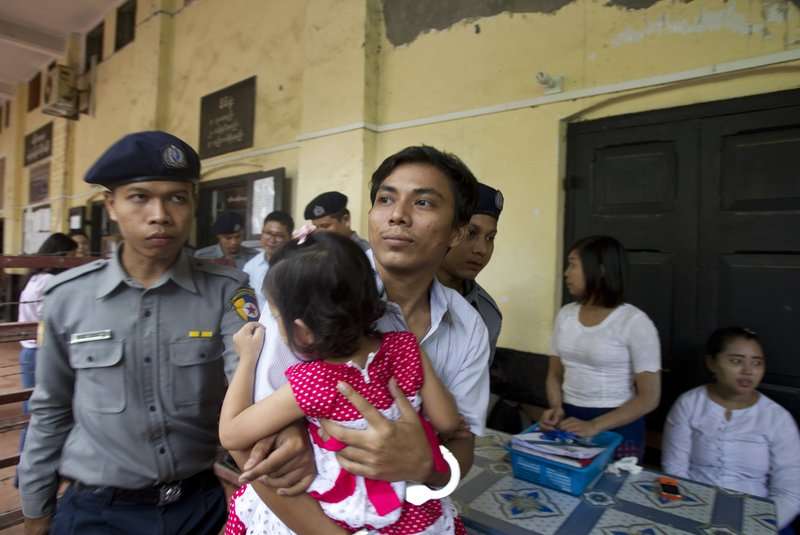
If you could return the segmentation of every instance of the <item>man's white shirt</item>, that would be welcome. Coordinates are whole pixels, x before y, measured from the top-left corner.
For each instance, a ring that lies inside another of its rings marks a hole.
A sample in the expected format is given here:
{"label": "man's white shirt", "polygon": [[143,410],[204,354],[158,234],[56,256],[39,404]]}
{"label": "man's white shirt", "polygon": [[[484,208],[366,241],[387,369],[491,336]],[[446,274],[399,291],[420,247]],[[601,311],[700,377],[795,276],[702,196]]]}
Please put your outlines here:
{"label": "man's white shirt", "polygon": [[243,267],[242,270],[249,275],[249,283],[251,287],[255,291],[258,303],[259,309],[262,315],[269,315],[267,300],[263,288],[263,283],[269,268],[269,264],[264,253],[259,253],[248,261]]}

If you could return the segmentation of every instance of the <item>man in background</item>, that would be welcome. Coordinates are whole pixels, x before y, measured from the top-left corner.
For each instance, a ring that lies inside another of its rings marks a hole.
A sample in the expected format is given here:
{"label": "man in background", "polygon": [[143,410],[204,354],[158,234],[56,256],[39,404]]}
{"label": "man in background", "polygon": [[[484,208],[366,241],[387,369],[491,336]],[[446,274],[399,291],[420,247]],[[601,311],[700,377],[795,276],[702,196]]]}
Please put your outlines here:
{"label": "man in background", "polygon": [[244,223],[242,216],[235,212],[227,211],[219,214],[212,227],[212,233],[218,240],[217,244],[202,248],[195,252],[195,257],[199,258],[210,259],[227,258],[237,268],[241,270],[252,257],[258,254],[258,250],[242,246]]}
{"label": "man in background", "polygon": [[310,201],[304,210],[304,218],[311,221],[318,230],[334,232],[351,239],[358,244],[363,251],[370,249],[369,242],[361,237],[351,229],[350,213],[347,207],[348,197],[338,191],[329,191],[319,195]]}
{"label": "man in background", "polygon": [[260,237],[261,244],[264,248],[264,252],[253,257],[243,266],[243,271],[248,274],[251,287],[255,290],[258,301],[259,309],[263,312],[266,308],[266,299],[263,289],[263,282],[269,269],[269,262],[274,253],[286,242],[290,239],[294,228],[293,218],[288,213],[281,211],[274,211],[267,215],[264,221]]}
{"label": "man in background", "polygon": [[437,274],[439,280],[445,285],[459,292],[479,313],[488,329],[491,352],[490,362],[493,360],[502,322],[502,315],[497,304],[487,291],[474,280],[490,261],[493,253],[499,217],[503,207],[503,196],[501,192],[483,183],[478,183],[478,205],[470,219],[465,239],[449,251]]}

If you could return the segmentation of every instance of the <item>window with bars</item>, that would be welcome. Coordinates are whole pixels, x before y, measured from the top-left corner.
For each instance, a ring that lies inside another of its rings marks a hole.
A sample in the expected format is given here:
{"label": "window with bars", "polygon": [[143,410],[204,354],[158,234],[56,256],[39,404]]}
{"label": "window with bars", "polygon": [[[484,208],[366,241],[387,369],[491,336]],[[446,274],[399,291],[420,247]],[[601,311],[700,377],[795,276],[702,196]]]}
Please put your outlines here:
{"label": "window with bars", "polygon": [[91,68],[92,57],[95,57],[98,64],[102,61],[103,57],[104,22],[101,22],[86,35],[85,50],[85,71],[87,71]]}
{"label": "window with bars", "polygon": [[136,6],[136,0],[128,0],[117,9],[115,44],[115,51],[119,50],[134,40],[135,34]]}
{"label": "window with bars", "polygon": [[39,107],[41,99],[41,72],[39,72],[28,82],[28,107],[27,109],[29,112]]}

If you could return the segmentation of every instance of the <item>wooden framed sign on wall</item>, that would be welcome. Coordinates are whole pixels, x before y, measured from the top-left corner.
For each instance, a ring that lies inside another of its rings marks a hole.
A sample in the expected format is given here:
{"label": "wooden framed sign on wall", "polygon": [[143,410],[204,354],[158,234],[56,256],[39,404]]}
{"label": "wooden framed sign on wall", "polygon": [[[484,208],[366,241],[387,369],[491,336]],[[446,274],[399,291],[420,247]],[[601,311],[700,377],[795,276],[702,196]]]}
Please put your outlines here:
{"label": "wooden framed sign on wall", "polygon": [[29,173],[29,195],[28,204],[38,203],[44,201],[48,198],[49,194],[50,162],[47,162],[42,164],[31,167]]}
{"label": "wooden framed sign on wall", "polygon": [[199,156],[203,159],[251,147],[253,146],[256,85],[256,77],[254,76],[205,96],[201,98],[200,125]]}
{"label": "wooden framed sign on wall", "polygon": [[52,130],[53,124],[50,122],[31,133],[25,136],[24,147],[24,165],[28,166],[52,155]]}

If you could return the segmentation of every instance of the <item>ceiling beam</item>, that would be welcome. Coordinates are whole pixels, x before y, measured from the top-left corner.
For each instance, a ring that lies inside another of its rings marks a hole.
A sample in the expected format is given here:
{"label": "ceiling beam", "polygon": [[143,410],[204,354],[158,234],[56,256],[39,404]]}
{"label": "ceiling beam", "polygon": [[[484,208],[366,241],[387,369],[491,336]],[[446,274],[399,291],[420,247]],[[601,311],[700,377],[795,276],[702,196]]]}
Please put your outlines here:
{"label": "ceiling beam", "polygon": [[34,27],[24,25],[14,22],[8,20],[0,19],[0,40],[16,46],[56,58],[64,54],[66,50],[66,41],[65,37],[50,33]]}

